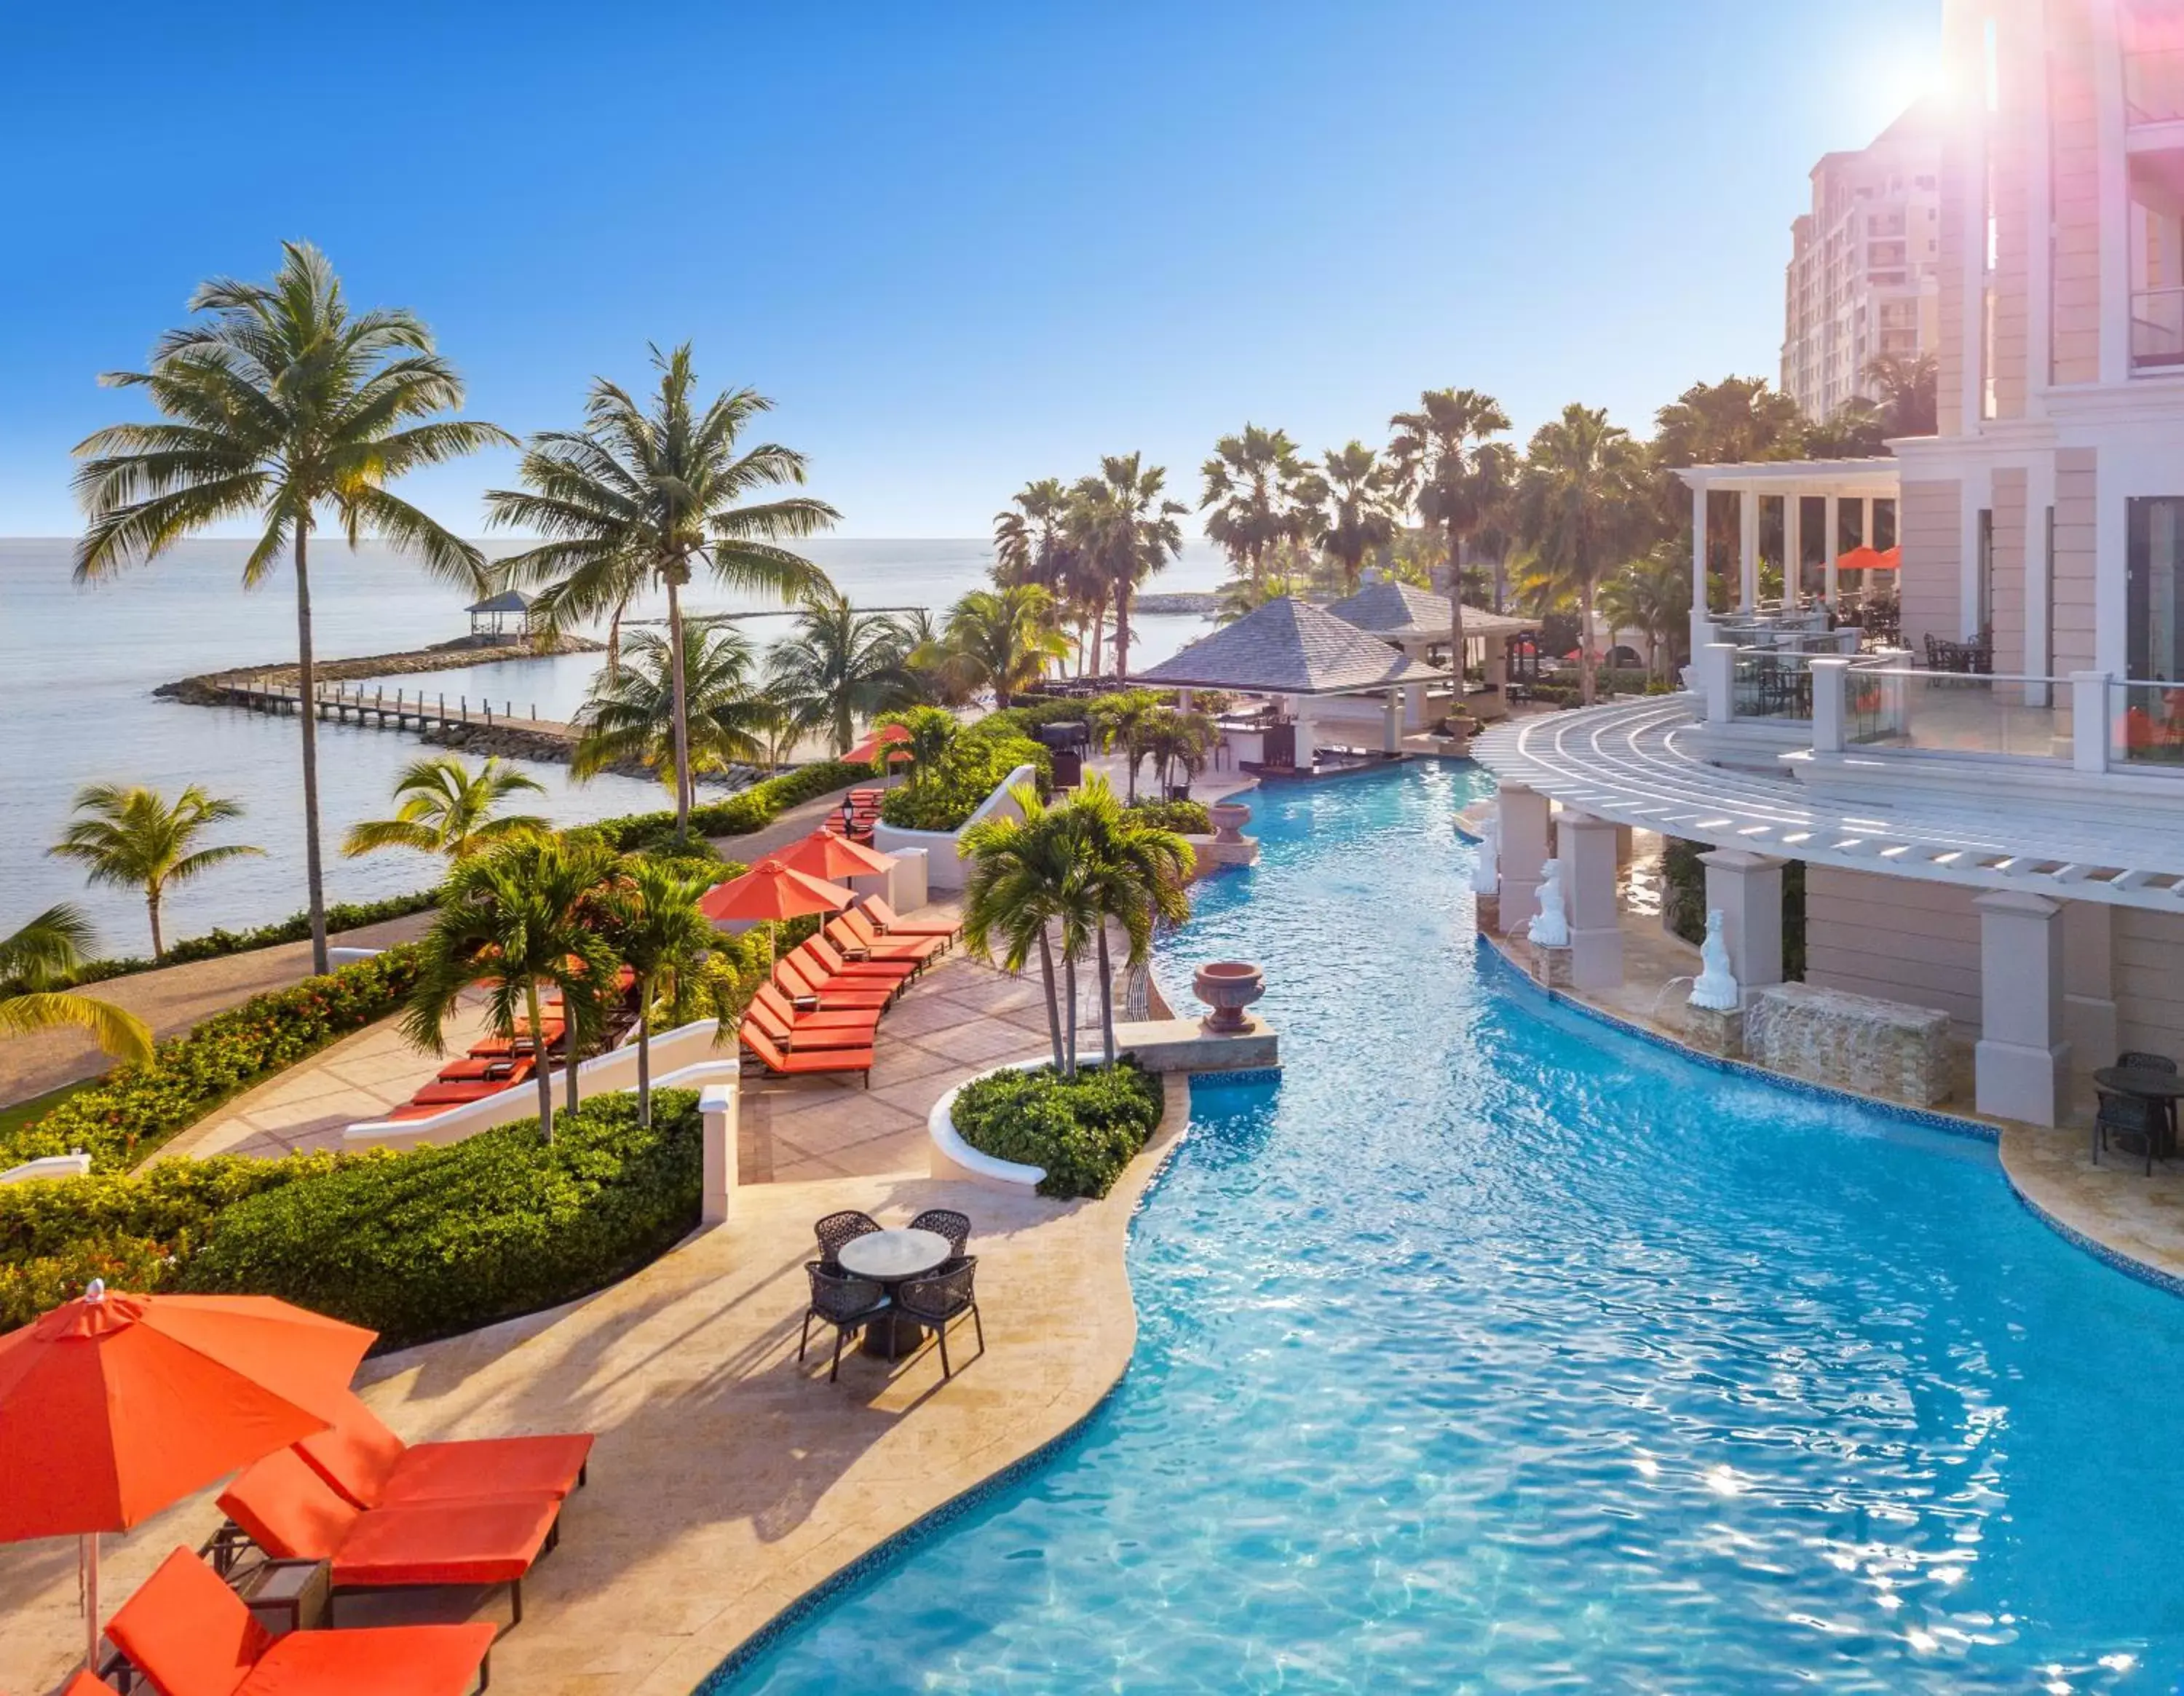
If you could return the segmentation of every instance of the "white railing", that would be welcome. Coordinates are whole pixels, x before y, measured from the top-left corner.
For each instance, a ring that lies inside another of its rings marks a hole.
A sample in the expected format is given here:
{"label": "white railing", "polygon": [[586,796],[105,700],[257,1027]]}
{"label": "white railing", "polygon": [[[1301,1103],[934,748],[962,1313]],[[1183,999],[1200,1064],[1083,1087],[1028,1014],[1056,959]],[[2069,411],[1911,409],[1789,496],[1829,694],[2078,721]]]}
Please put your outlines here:
{"label": "white railing", "polygon": [[2131,298],[2131,353],[2133,370],[2167,370],[2184,366],[2184,286],[2134,292]]}

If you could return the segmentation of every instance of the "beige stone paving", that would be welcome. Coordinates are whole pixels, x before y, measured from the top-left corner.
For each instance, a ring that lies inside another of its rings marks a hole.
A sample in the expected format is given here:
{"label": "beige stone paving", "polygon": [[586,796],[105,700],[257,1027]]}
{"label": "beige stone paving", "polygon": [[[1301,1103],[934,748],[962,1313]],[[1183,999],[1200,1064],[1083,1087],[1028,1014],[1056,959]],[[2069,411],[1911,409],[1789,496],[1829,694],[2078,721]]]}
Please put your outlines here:
{"label": "beige stone paving", "polygon": [[[1061,1204],[929,1180],[914,1171],[743,1187],[729,1225],[697,1236],[624,1283],[567,1308],[365,1363],[365,1397],[409,1438],[576,1429],[598,1432],[590,1486],[570,1501],[561,1543],[526,1586],[526,1621],[493,1651],[493,1689],[526,1696],[685,1696],[730,1649],[799,1595],[878,1542],[1065,1431],[1093,1407],[1126,1367],[1136,1328],[1121,1252],[1131,1210],[1187,1115],[1187,1086],[1174,1079],[1156,1142],[1103,1202]],[[972,1216],[987,1352],[961,1326],[956,1377],[944,1383],[933,1348],[895,1365],[851,1354],[832,1386],[819,1337],[807,1363],[794,1360],[813,1218],[851,1205],[897,1225],[929,1204],[956,1205]],[[0,1690],[48,1692],[63,1679],[80,1638],[72,1543],[51,1540],[0,1550]],[[201,1541],[219,1519],[208,1492],[107,1543],[106,1592],[118,1604],[176,1544]],[[505,1616],[504,1599],[448,1591],[343,1604],[344,1622]]]}

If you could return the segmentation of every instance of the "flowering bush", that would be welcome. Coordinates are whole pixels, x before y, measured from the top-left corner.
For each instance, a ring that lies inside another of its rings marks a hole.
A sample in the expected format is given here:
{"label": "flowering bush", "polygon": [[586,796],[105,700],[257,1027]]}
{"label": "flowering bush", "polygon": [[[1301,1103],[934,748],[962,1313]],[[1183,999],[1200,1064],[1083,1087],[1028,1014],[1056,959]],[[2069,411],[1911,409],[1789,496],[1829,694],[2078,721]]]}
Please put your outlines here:
{"label": "flowering bush", "polygon": [[28,1126],[0,1139],[0,1169],[36,1158],[81,1150],[90,1154],[98,1170],[126,1169],[240,1092],[342,1037],[394,1012],[415,981],[416,950],[405,945],[282,990],[270,991],[159,1044],[149,1064],[116,1070],[103,1081],[66,1098]]}

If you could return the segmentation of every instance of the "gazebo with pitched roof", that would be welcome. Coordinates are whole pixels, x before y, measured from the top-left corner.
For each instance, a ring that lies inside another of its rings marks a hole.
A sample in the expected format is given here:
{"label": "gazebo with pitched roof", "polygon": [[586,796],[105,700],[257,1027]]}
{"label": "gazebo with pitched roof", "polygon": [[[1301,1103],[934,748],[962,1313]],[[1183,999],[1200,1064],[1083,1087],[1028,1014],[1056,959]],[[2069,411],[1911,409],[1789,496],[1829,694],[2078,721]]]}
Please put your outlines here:
{"label": "gazebo with pitched roof", "polygon": [[1273,600],[1127,681],[1148,687],[1216,689],[1279,698],[1295,720],[1297,768],[1308,769],[1313,755],[1312,703],[1333,698],[1379,697],[1384,714],[1384,752],[1398,752],[1400,705],[1406,691],[1447,680],[1447,673],[1417,660],[1326,610],[1290,596]]}
{"label": "gazebo with pitched roof", "polygon": [[471,619],[471,634],[474,638],[488,637],[500,637],[506,634],[506,621],[510,615],[515,616],[519,632],[526,627],[534,598],[511,587],[473,603],[466,609]]}
{"label": "gazebo with pitched roof", "polygon": [[[1431,663],[1435,648],[1447,649],[1452,632],[1449,598],[1384,576],[1374,568],[1367,568],[1362,586],[1357,593],[1330,604],[1325,610],[1418,659]],[[1485,720],[1505,716],[1509,639],[1537,631],[1538,620],[1492,613],[1466,603],[1463,613],[1467,665],[1474,653],[1481,660],[1488,695],[1484,700],[1468,700],[1467,708]]]}

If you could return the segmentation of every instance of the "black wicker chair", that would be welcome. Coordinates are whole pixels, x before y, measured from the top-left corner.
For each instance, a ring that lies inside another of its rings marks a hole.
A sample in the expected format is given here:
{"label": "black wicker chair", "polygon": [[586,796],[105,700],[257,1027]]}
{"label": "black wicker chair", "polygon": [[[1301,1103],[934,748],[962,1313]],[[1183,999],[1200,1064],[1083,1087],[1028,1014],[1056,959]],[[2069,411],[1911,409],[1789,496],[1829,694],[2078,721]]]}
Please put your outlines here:
{"label": "black wicker chair", "polygon": [[853,1209],[830,1214],[816,1221],[814,1229],[820,1253],[820,1263],[828,1272],[839,1272],[838,1252],[843,1245],[861,1237],[878,1232],[883,1228],[867,1215]]}
{"label": "black wicker chair", "polygon": [[836,1382],[842,1351],[846,1339],[874,1319],[887,1312],[892,1304],[882,1287],[872,1281],[855,1277],[814,1261],[805,1263],[811,1286],[811,1300],[804,1319],[798,1358],[800,1363],[805,1357],[811,1321],[815,1317],[835,1327],[835,1337],[828,1382]]}
{"label": "black wicker chair", "polygon": [[894,1304],[898,1324],[907,1322],[936,1335],[945,1377],[953,1376],[947,1338],[948,1326],[967,1315],[972,1318],[980,1354],[983,1352],[983,1326],[975,1297],[976,1257],[961,1257],[937,1272],[905,1282],[895,1288]]}
{"label": "black wicker chair", "polygon": [[[2168,1146],[2174,1137],[2168,1104],[2097,1088],[2097,1112],[2093,1131],[2092,1158],[2095,1165],[2113,1137],[2135,1143],[2144,1155],[2144,1171],[2150,1176],[2154,1154]],[[2169,1057],[2142,1051],[2125,1051],[2118,1055],[2117,1066],[2176,1075],[2179,1063]]]}
{"label": "black wicker chair", "polygon": [[911,1223],[911,1229],[930,1231],[948,1239],[951,1259],[965,1256],[972,1225],[967,1215],[957,1211],[944,1209],[929,1209],[919,1214]]}

